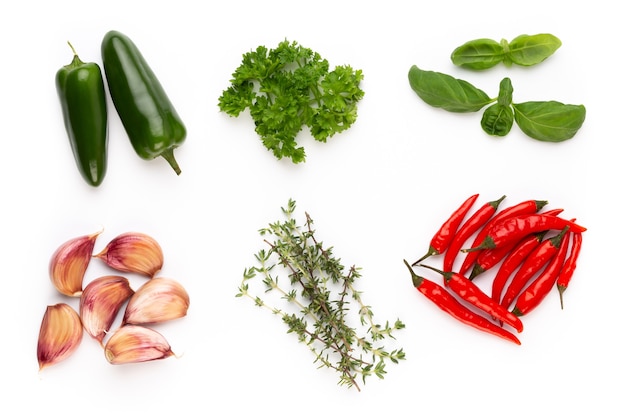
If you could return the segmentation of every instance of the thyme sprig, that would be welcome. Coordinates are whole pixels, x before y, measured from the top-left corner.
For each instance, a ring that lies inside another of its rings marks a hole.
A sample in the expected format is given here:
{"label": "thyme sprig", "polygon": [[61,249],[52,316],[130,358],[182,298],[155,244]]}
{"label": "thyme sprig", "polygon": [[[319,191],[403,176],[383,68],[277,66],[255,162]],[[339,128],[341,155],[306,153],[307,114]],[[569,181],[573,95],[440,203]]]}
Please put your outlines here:
{"label": "thyme sprig", "polygon": [[[312,218],[305,212],[305,227],[298,225],[293,216],[296,208],[295,200],[290,199],[286,207],[280,208],[287,219],[272,223],[258,231],[268,247],[260,250],[255,256],[258,265],[244,269],[243,279],[236,296],[250,298],[257,306],[265,308],[280,316],[288,328],[287,332],[296,334],[299,341],[306,344],[315,357],[314,363],[319,363],[319,368],[328,367],[340,373],[339,384],[360,389],[358,379],[364,383],[367,377],[374,375],[383,380],[388,362],[397,363],[406,358],[402,348],[389,351],[381,344],[386,339],[394,339],[395,331],[406,327],[398,318],[392,325],[388,322],[383,325],[376,323],[371,307],[363,302],[362,293],[355,288],[355,283],[361,276],[361,269],[353,266],[346,270],[340,259],[334,256],[332,247],[324,247],[323,242],[317,240]],[[251,280],[260,277],[265,294],[272,292],[287,304],[282,308],[272,306],[259,296],[253,294],[250,288]],[[288,285],[283,283],[286,274]],[[286,311],[293,307],[295,312]],[[357,308],[352,310],[354,304]]]}

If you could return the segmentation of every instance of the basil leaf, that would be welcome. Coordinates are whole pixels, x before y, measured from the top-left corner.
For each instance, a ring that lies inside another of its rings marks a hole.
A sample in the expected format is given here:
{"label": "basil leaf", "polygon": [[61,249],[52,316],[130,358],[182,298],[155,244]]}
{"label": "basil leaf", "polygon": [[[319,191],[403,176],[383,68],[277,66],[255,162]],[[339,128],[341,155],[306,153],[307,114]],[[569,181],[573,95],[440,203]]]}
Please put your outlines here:
{"label": "basil leaf", "polygon": [[521,35],[512,40],[509,45],[508,57],[513,63],[524,66],[529,66],[537,64],[543,61],[554,53],[562,44],[560,39],[550,34],[539,34],[535,35]]}
{"label": "basil leaf", "polygon": [[478,39],[467,42],[458,47],[452,52],[451,57],[453,64],[464,68],[476,70],[482,70],[490,68],[503,61],[504,53],[504,49],[500,43],[490,39]]}
{"label": "basil leaf", "polygon": [[484,131],[489,135],[502,137],[507,135],[511,130],[514,120],[514,116],[513,111],[510,106],[504,106],[498,103],[495,103],[487,108],[483,114],[481,121],[481,125]]}
{"label": "basil leaf", "polygon": [[501,82],[499,88],[498,103],[503,106],[510,106],[512,103],[512,99],[513,89],[511,81],[507,76]]}
{"label": "basil leaf", "polygon": [[452,112],[476,112],[488,104],[494,101],[486,93],[467,82],[442,73],[431,71],[425,71],[420,69],[415,65],[410,68],[408,76],[411,87],[423,101],[432,106]]}
{"label": "basil leaf", "polygon": [[565,104],[555,101],[549,101],[541,102],[535,101],[516,104],[512,104],[514,111],[515,121],[523,132],[532,138],[542,141],[555,142],[560,142],[572,138],[580,128],[585,120],[586,110],[583,105],[575,105]]}

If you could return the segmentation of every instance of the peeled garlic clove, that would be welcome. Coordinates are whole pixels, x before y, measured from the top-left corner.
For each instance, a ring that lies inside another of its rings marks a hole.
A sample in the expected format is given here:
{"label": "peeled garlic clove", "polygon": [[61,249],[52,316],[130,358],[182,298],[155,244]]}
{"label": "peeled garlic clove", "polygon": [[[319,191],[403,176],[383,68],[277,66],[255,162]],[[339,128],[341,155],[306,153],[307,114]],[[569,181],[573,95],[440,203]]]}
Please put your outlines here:
{"label": "peeled garlic clove", "polygon": [[105,358],[112,364],[122,364],[142,362],[164,359],[174,355],[169,344],[163,335],[154,330],[142,326],[130,325],[126,325],[121,327],[110,337],[105,346]]}
{"label": "peeled garlic clove", "polygon": [[134,292],[130,286],[128,279],[121,276],[110,275],[97,278],[90,282],[84,289],[80,299],[79,310],[80,316],[83,326],[88,334],[101,343],[109,330],[123,304],[131,297]]}
{"label": "peeled garlic clove", "polygon": [[63,294],[74,297],[78,297],[82,294],[84,276],[90,261],[92,257],[96,239],[100,235],[101,231],[96,233],[71,239],[61,245],[54,253],[51,258],[49,265],[49,273],[51,281],[57,290]]}
{"label": "peeled garlic clove", "polygon": [[108,243],[106,247],[99,253],[93,256],[102,260],[110,267],[119,271],[136,273],[152,277],[163,267],[163,255],[161,247],[155,239],[145,234],[136,232],[128,232],[118,236]]}
{"label": "peeled garlic clove", "polygon": [[156,277],[144,283],[129,300],[123,319],[123,324],[141,324],[158,323],[182,317],[186,315],[189,307],[190,300],[188,294],[182,285],[173,279]]}
{"label": "peeled garlic clove", "polygon": [[59,363],[70,356],[78,347],[82,340],[83,330],[79,315],[72,307],[65,303],[54,304],[47,307],[41,324],[37,349],[37,354],[40,371],[46,367]]}

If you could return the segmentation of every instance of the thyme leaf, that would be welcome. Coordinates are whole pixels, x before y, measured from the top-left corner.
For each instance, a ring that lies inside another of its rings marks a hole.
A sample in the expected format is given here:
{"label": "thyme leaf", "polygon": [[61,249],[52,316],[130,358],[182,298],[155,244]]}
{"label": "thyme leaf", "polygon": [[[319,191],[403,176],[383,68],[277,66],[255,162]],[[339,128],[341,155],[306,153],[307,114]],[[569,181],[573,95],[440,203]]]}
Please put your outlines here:
{"label": "thyme leaf", "polygon": [[[326,246],[316,238],[313,219],[306,212],[304,226],[299,225],[293,217],[296,207],[295,201],[290,199],[286,207],[281,208],[286,219],[272,223],[258,231],[267,247],[255,254],[256,265],[244,269],[243,278],[236,296],[250,299],[258,306],[269,310],[280,317],[287,327],[287,333],[295,334],[299,342],[304,343],[314,355],[314,362],[339,373],[338,384],[353,387],[360,391],[360,380],[364,384],[367,377],[374,375],[383,380],[388,362],[397,364],[406,357],[402,348],[388,351],[382,343],[395,339],[395,332],[406,327],[401,320],[380,324],[375,321],[371,306],[364,303],[361,291],[356,290],[356,283],[361,277],[361,269],[355,266],[346,268],[333,252],[333,247]],[[263,292],[263,296],[276,295],[274,302],[281,302],[281,307],[272,306],[249,288],[254,282],[259,288],[257,292]]]}

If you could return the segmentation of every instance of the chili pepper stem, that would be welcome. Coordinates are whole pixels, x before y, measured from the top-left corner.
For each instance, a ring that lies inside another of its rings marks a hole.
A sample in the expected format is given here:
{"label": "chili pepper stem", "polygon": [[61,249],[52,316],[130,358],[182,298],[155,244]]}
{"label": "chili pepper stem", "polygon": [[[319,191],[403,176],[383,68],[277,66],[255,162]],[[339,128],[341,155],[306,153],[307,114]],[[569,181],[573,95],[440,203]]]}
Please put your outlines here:
{"label": "chili pepper stem", "polygon": [[468,253],[482,250],[487,249],[494,249],[496,246],[491,236],[487,236],[480,245],[470,248],[461,249],[461,252]]}
{"label": "chili pepper stem", "polygon": [[415,287],[419,287],[423,280],[424,279],[416,274],[415,273],[412,268],[406,260],[403,260],[405,265],[406,265],[410,272],[414,288]]}
{"label": "chili pepper stem", "polygon": [[162,156],[169,164],[173,169],[177,175],[181,175],[181,170],[174,156],[173,148],[171,148],[163,151],[160,156]]}
{"label": "chili pepper stem", "polygon": [[432,247],[430,247],[427,253],[419,259],[412,264],[411,266],[415,266],[429,257],[434,255],[438,255],[439,253],[437,250]]}
{"label": "chili pepper stem", "polygon": [[70,64],[65,67],[67,68],[73,68],[78,67],[84,64],[84,63],[80,58],[72,44],[68,40],[67,43],[71,49],[71,50],[73,54],[73,58]]}
{"label": "chili pepper stem", "polygon": [[561,309],[563,310],[563,305],[564,307],[563,300],[563,294],[565,291],[567,287],[562,285],[557,285],[557,289],[559,294],[560,302]]}
{"label": "chili pepper stem", "polygon": [[484,272],[484,269],[479,265],[474,265],[469,277],[467,277],[471,280],[472,280],[477,276]]}
{"label": "chili pepper stem", "polygon": [[570,227],[568,226],[567,226],[563,228],[563,229],[558,235],[553,238],[553,245],[557,246],[555,247],[560,247],[561,243],[562,240],[565,234],[569,231]]}
{"label": "chili pepper stem", "polygon": [[448,271],[444,271],[428,265],[424,264],[420,264],[419,266],[432,270],[442,275],[443,276],[445,281],[447,282],[450,278],[453,272]]}
{"label": "chili pepper stem", "polygon": [[73,56],[77,56],[78,55],[75,49],[69,40],[68,42],[67,40],[67,43],[71,49],[73,54],[75,55]]}

